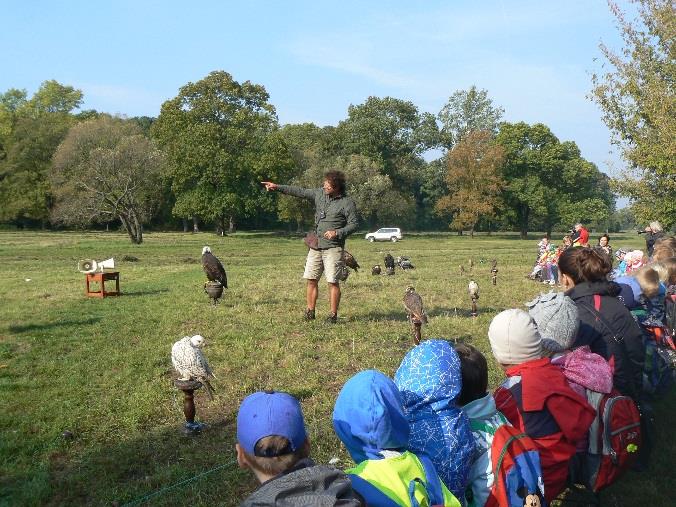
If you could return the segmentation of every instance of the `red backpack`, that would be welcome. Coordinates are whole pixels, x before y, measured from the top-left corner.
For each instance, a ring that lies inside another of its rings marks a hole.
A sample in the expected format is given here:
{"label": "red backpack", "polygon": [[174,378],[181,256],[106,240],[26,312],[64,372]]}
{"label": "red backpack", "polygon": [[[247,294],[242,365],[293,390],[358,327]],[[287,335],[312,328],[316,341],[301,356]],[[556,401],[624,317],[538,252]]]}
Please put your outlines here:
{"label": "red backpack", "polygon": [[485,505],[487,507],[522,507],[526,505],[545,506],[543,481],[539,453],[536,445],[532,439],[509,424],[505,418],[505,423],[501,425],[493,432],[492,427],[477,420],[469,421],[472,429],[493,433],[491,448],[491,464],[494,475],[493,484]]}
{"label": "red backpack", "polygon": [[588,450],[583,459],[585,464],[583,474],[583,479],[587,487],[593,491],[597,492],[615,482],[636,460],[641,443],[641,430],[640,415],[636,404],[630,397],[621,395],[615,390],[608,394],[587,390],[587,399],[590,405],[596,409],[597,414],[589,430],[589,443]]}

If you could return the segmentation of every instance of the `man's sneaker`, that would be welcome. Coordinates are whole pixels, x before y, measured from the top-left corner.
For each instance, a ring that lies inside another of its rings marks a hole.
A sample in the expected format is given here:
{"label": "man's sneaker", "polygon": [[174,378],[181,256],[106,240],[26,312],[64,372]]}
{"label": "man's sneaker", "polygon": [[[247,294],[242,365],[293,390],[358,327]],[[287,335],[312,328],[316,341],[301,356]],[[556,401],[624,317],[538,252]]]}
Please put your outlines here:
{"label": "man's sneaker", "polygon": [[337,315],[336,313],[332,313],[325,319],[326,323],[333,324],[337,323]]}
{"label": "man's sneaker", "polygon": [[304,320],[307,321],[315,320],[315,310],[313,309],[306,309],[305,313],[304,314]]}

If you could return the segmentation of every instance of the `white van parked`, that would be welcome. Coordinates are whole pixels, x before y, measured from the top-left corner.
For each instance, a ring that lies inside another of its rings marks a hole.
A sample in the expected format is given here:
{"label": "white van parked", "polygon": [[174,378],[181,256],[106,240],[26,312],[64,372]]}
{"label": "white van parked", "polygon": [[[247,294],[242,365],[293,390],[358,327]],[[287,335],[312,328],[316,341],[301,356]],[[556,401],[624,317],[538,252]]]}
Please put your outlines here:
{"label": "white van parked", "polygon": [[381,228],[374,232],[367,233],[364,238],[370,242],[379,241],[390,241],[395,242],[402,239],[403,237],[402,233],[400,228]]}

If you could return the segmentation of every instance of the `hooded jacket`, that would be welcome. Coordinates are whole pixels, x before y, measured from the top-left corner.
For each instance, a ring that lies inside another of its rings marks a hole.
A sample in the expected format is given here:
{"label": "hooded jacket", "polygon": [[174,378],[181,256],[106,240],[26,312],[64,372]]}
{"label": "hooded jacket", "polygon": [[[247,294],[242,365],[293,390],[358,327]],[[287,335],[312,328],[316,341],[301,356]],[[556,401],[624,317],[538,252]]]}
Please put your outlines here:
{"label": "hooded jacket", "polygon": [[[346,472],[356,475],[369,482],[391,499],[403,507],[411,506],[409,487],[415,479],[426,480],[424,468],[415,454],[406,451],[409,441],[409,426],[404,413],[400,395],[393,381],[380,372],[373,370],[366,370],[357,374],[347,381],[337,398],[333,414],[333,423],[336,433],[347,449],[357,466]],[[459,507],[460,503],[442,483],[442,490],[445,506]],[[421,506],[429,506],[422,484],[414,483],[415,496]]]}
{"label": "hooded jacket", "polygon": [[546,499],[549,503],[565,489],[569,462],[576,452],[576,444],[585,437],[596,413],[586,400],[574,392],[569,386],[561,370],[556,366],[552,365],[549,358],[532,360],[506,369],[508,379],[494,393],[497,409],[502,412],[512,425],[532,438],[539,450],[545,487]]}
{"label": "hooded jacket", "polygon": [[400,391],[411,432],[408,448],[413,452],[423,452],[430,457],[443,481],[456,497],[463,498],[468,482],[468,476],[476,451],[475,442],[467,415],[455,404],[462,387],[462,380],[460,360],[454,348],[446,340],[426,340],[411,350],[404,358],[394,377],[395,383]]}
{"label": "hooded jacket", "polygon": [[349,478],[342,472],[332,467],[323,465],[316,465],[309,459],[303,459],[290,470],[262,484],[248,497],[239,505],[243,507],[293,507],[301,505],[312,507],[328,507],[332,506],[349,507],[360,507],[362,503],[353,492]]}
{"label": "hooded jacket", "polygon": [[[469,419],[481,423],[473,433],[477,449],[477,455],[473,462],[469,473],[467,490],[471,491],[466,494],[469,507],[483,507],[486,503],[495,479],[492,463],[491,449],[495,432],[502,424],[509,424],[504,416],[496,408],[492,394],[488,393],[483,397],[469,402],[463,408]],[[485,431],[487,426],[492,431]]]}
{"label": "hooded jacket", "polygon": [[[622,289],[616,282],[585,282],[577,285],[565,293],[579,306],[580,327],[572,348],[589,345],[592,352],[597,353],[614,365],[614,386],[620,393],[638,400],[641,394],[643,365],[645,354],[642,331],[629,311],[617,297]],[[600,310],[596,312],[594,295],[600,295]]]}

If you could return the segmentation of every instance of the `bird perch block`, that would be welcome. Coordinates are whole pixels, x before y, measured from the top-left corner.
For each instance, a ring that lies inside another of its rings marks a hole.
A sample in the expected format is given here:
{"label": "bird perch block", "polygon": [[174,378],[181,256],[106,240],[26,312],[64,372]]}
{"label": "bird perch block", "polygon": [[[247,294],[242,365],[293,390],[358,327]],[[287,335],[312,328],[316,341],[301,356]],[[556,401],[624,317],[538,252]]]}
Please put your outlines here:
{"label": "bird perch block", "polygon": [[175,387],[184,392],[184,409],[185,423],[182,431],[187,435],[193,435],[201,432],[201,431],[206,425],[195,421],[196,410],[194,403],[194,391],[202,387],[202,383],[194,380],[181,380],[179,379],[174,381]]}
{"label": "bird perch block", "polygon": [[472,298],[471,313],[472,316],[475,317],[478,315],[477,303],[477,299],[476,298]]}
{"label": "bird perch block", "polygon": [[[89,297],[94,297],[103,298],[109,296],[120,296],[119,276],[119,272],[96,272],[94,273],[85,273],[86,281],[86,295]],[[115,291],[106,291],[105,286],[105,281],[115,281]],[[92,284],[98,284],[98,290],[92,289]]]}

